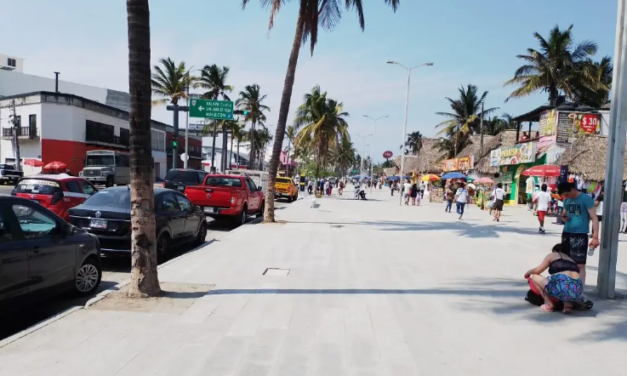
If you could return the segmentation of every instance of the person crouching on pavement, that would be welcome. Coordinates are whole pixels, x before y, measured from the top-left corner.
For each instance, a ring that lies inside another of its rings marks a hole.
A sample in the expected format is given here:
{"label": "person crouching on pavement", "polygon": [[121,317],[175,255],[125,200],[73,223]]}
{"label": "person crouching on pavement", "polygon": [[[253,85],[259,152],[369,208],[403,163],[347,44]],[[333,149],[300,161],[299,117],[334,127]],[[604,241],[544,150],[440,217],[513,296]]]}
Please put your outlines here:
{"label": "person crouching on pavement", "polygon": [[[563,314],[572,313],[573,303],[579,301],[583,293],[583,283],[579,273],[579,267],[568,252],[568,249],[564,249],[561,244],[556,244],[552,249],[551,253],[545,256],[540,265],[528,271],[524,274],[524,278],[532,281],[544,299],[544,304],[540,307],[545,311],[550,312],[554,312],[554,305],[551,299],[552,297],[564,303]],[[548,278],[541,275],[547,268],[550,275]]]}

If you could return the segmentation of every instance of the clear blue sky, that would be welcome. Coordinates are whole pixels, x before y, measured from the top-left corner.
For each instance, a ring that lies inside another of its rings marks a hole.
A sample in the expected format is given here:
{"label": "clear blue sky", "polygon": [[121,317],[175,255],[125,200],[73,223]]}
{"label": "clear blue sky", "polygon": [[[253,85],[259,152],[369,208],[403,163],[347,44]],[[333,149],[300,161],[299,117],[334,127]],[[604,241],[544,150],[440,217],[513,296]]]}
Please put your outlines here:
{"label": "clear blue sky", "polygon": [[[415,69],[412,80],[408,131],[420,130],[425,136],[435,136],[434,126],[442,120],[435,112],[448,110],[445,96],[456,97],[459,86],[471,83],[489,92],[487,105],[516,116],[546,102],[546,94],[503,103],[512,89],[503,85],[521,63],[515,56],[536,45],[532,34],[536,31],[545,36],[556,23],[564,28],[573,23],[575,40],[595,40],[599,46],[599,57],[613,54],[616,18],[616,0],[527,0],[523,1],[485,0],[402,0],[400,10],[395,14],[383,6],[383,0],[367,0],[365,9],[366,31],[361,33],[355,15],[347,12],[334,33],[321,33],[314,57],[304,48],[301,53],[291,109],[292,114],[305,92],[318,83],[332,97],[342,101],[350,114],[349,123],[352,134],[371,134],[371,123],[361,115],[390,116],[378,124],[375,157],[380,160],[383,150],[397,150],[401,142],[406,74],[401,68],[384,64],[389,58],[409,65],[434,61],[434,67]],[[151,0],[152,44],[153,61],[168,56],[197,68],[213,63],[231,67],[230,81],[238,92],[247,84],[257,83],[268,96],[267,103],[271,108],[268,124],[276,124],[284,76],[296,20],[296,2],[287,5],[280,14],[271,33],[267,33],[268,13],[254,1],[244,12],[238,0]],[[0,0],[3,21],[0,25],[3,53],[25,58],[25,72],[50,77],[59,70],[64,80],[128,91],[125,1],[120,0]],[[153,109],[153,118],[171,123],[171,116],[162,109]],[[360,150],[362,143],[358,137],[353,138]]]}

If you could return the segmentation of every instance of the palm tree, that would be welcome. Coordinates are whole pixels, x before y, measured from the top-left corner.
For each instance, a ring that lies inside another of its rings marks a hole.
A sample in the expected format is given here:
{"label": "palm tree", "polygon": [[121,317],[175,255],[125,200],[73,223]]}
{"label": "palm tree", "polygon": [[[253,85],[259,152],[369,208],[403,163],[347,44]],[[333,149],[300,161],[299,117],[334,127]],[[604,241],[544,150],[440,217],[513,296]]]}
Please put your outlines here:
{"label": "palm tree", "polygon": [[212,65],[205,65],[201,70],[201,75],[195,81],[194,87],[204,89],[207,91],[201,95],[203,99],[217,100],[221,98],[224,100],[231,101],[227,93],[230,93],[234,88],[230,85],[226,84],[230,68],[225,66],[221,68],[214,64]]}
{"label": "palm tree", "polygon": [[420,150],[422,146],[422,136],[421,132],[417,131],[414,131],[407,136],[407,140],[405,143],[405,147],[406,145],[407,149],[405,149],[405,155],[409,154],[410,152],[414,155],[417,155]]}
{"label": "palm tree", "polygon": [[288,126],[285,133],[285,137],[286,137],[288,141],[288,145],[286,149],[287,157],[287,164],[286,169],[289,176],[290,174],[291,159],[292,153],[292,145],[294,145],[294,141],[296,137],[297,133],[296,129],[293,125],[289,125],[291,126]]}
{"label": "palm tree", "polygon": [[[327,166],[329,150],[335,149],[342,139],[350,139],[348,132],[348,125],[345,119],[349,114],[343,111],[343,104],[328,98],[326,92],[321,92],[320,86],[314,86],[311,92],[304,95],[304,103],[298,107],[294,124],[299,131],[301,141],[307,139],[316,152],[317,161],[316,176],[319,176],[320,169]],[[301,137],[309,134],[309,138]]]}
{"label": "palm tree", "polygon": [[[227,136],[230,132],[232,136],[235,129],[241,127],[241,125],[238,118],[234,120],[222,120],[219,126],[220,131],[222,131],[223,138],[222,155],[222,170],[224,171],[230,168],[231,160],[230,156],[233,154],[229,154],[227,146]],[[231,152],[233,145],[233,137],[231,137]]]}
{"label": "palm tree", "polygon": [[606,56],[599,62],[588,61],[585,64],[593,65],[589,69],[594,73],[594,78],[599,84],[596,90],[592,90],[584,86],[577,87],[575,101],[579,103],[585,104],[597,109],[601,107],[610,101],[609,97],[613,76],[613,65],[610,57]]}
{"label": "palm tree", "polygon": [[[318,40],[319,25],[324,29],[331,30],[338,24],[342,14],[342,7],[339,0],[299,0],[299,8],[295,32],[284,83],[275,138],[269,165],[268,189],[266,191],[266,203],[264,217],[264,222],[274,222],[274,187],[286,128],[299,53],[303,42],[309,41],[312,56]],[[261,4],[270,8],[269,29],[273,28],[275,17],[287,0],[260,0]],[[361,29],[365,29],[365,23],[362,0],[344,0],[346,10],[354,9],[357,14]],[[383,0],[385,4],[390,5],[395,12],[401,0]],[[246,7],[250,0],[242,0],[242,8]]]}
{"label": "palm tree", "polygon": [[452,112],[438,112],[435,114],[449,118],[435,126],[442,129],[440,133],[456,139],[451,143],[454,153],[453,158],[465,145],[465,141],[469,138],[466,136],[479,132],[480,116],[485,116],[499,109],[495,108],[484,109],[482,114],[482,107],[489,92],[484,91],[480,97],[478,94],[478,87],[469,83],[465,89],[463,86],[459,88],[459,99],[446,98],[449,102]]}
{"label": "palm tree", "polygon": [[176,106],[181,99],[187,99],[187,87],[196,79],[190,75],[184,61],[177,64],[170,58],[163,58],[159,60],[159,65],[154,65],[151,80],[152,93],[160,98],[153,101],[153,105],[161,105],[169,103]]}
{"label": "palm tree", "polygon": [[127,0],[128,47],[129,51],[129,87],[130,99],[129,124],[130,131],[131,203],[131,226],[132,230],[131,245],[131,280],[128,290],[128,295],[134,297],[147,297],[158,296],[161,292],[157,271],[156,234],[154,199],[154,159],[145,157],[151,154],[151,100],[150,41],[150,13],[148,0]]}
{"label": "palm tree", "polygon": [[[202,99],[216,100],[220,99],[231,101],[227,93],[231,92],[234,88],[226,83],[228,78],[229,68],[225,66],[221,68],[214,64],[212,65],[206,65],[202,68],[200,77],[194,80],[193,86],[196,88],[200,88],[206,90],[202,95]],[[216,138],[219,122],[213,121],[212,147],[211,164],[212,170],[215,166],[215,162]]]}
{"label": "palm tree", "polygon": [[513,78],[506,82],[505,85],[518,85],[518,88],[513,91],[507,99],[524,97],[540,91],[548,92],[550,106],[555,106],[561,91],[570,99],[576,98],[579,87],[594,91],[604,88],[598,80],[593,64],[589,64],[590,57],[597,53],[597,44],[591,41],[585,41],[575,45],[572,36],[573,25],[562,31],[557,24],[549,33],[548,40],[535,31],[534,35],[540,46],[540,50],[529,48],[526,55],[516,55],[519,59],[524,60],[525,64],[517,69]]}
{"label": "palm tree", "polygon": [[[256,84],[251,85],[247,85],[244,90],[239,93],[239,99],[236,100],[235,104],[239,109],[247,111],[247,114],[243,120],[251,123],[251,138],[258,124],[265,128],[266,114],[263,112],[270,111],[270,108],[262,103],[266,99],[267,95],[261,95],[260,87]],[[249,163],[249,168],[253,168],[255,162],[254,159],[256,154],[255,151],[255,145],[251,143],[251,149]]]}
{"label": "palm tree", "polygon": [[237,143],[237,148],[236,146],[237,151],[236,154],[237,156],[236,163],[239,169],[240,161],[240,143],[246,139],[247,133],[243,124],[240,124],[236,127],[234,127],[233,132],[233,138]]}
{"label": "palm tree", "polygon": [[[265,152],[265,150],[270,141],[272,141],[272,136],[267,128],[262,127],[251,132],[248,132],[246,136],[246,140],[250,143],[249,148],[251,157],[249,158],[252,159],[253,151],[255,154],[255,158],[257,158],[259,163],[258,165],[260,170],[263,168],[263,159]],[[251,164],[251,168],[255,167]]]}
{"label": "palm tree", "polygon": [[350,139],[342,138],[340,143],[335,152],[335,161],[342,175],[346,175],[348,169],[354,165],[356,158],[356,152],[353,143]]}

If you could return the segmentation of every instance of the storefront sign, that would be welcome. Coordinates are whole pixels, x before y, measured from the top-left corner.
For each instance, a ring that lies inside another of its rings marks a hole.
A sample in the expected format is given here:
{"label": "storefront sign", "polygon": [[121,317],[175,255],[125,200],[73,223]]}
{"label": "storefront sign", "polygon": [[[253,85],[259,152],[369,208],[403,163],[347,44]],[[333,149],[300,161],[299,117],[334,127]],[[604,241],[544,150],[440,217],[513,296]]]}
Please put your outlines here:
{"label": "storefront sign", "polygon": [[514,146],[510,147],[504,147],[500,148],[500,158],[499,165],[513,165],[525,163],[530,163],[535,161],[536,153],[536,142],[526,143],[518,144]]}
{"label": "storefront sign", "polygon": [[601,131],[601,119],[600,114],[596,114],[575,112],[559,112],[558,114],[556,143],[561,144],[569,144],[573,142],[576,135],[584,135],[588,134],[593,135],[598,135]]}
{"label": "storefront sign", "polygon": [[493,167],[498,167],[500,162],[501,156],[501,149],[495,149],[490,152],[490,166]]}
{"label": "storefront sign", "polygon": [[553,136],[555,135],[556,114],[556,110],[549,110],[544,112],[540,115],[539,124],[539,131],[540,137]]}
{"label": "storefront sign", "polygon": [[466,156],[468,157],[463,157],[450,159],[443,161],[442,166],[443,172],[462,171],[466,171],[474,169],[474,156]]}

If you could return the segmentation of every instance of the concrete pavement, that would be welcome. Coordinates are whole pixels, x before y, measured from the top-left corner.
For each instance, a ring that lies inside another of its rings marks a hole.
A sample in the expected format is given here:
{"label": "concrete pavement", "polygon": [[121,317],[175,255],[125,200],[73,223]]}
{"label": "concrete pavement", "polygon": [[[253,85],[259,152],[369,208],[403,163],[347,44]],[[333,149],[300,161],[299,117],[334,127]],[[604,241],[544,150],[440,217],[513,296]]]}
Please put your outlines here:
{"label": "concrete pavement", "polygon": [[[443,205],[425,203],[420,207],[398,207],[397,195],[392,200],[387,190],[376,192],[369,201],[348,200],[351,195],[321,199],[319,209],[310,209],[306,198],[276,212],[282,223],[245,226],[205,248],[185,256],[159,270],[160,281],[214,285],[214,289],[204,296],[191,295],[180,298],[195,300],[184,313],[138,312],[98,310],[98,306],[76,312],[0,349],[0,375],[231,375],[503,375],[527,375],[531,373],[624,375],[621,356],[627,349],[626,305],[624,301],[597,301],[594,310],[569,316],[545,313],[522,300],[527,286],[521,275],[537,264],[559,239],[559,227],[550,225],[546,235],[538,235],[536,221],[525,209],[507,208],[501,223],[496,224],[475,207],[470,207],[463,221],[458,221],[456,214],[445,214]],[[627,259],[619,257],[619,288],[627,289]],[[597,254],[590,261],[590,283],[596,282]],[[267,268],[285,269],[288,275],[272,271],[263,275]]]}

